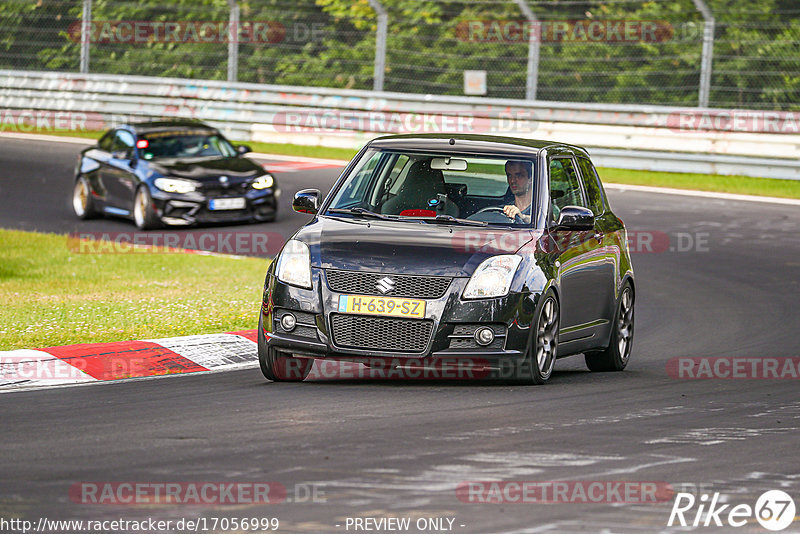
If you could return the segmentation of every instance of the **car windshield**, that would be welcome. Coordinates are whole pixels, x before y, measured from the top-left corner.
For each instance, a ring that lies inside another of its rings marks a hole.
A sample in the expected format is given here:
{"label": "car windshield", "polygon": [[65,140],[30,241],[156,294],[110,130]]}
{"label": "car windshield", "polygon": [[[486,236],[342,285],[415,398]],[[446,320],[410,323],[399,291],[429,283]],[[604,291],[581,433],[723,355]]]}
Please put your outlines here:
{"label": "car windshield", "polygon": [[398,151],[370,150],[364,153],[335,194],[326,213],[339,215],[346,214],[357,217],[375,217],[456,224],[464,224],[468,221],[494,225],[530,225],[536,171],[532,160],[517,158],[434,153],[426,154]]}
{"label": "car windshield", "polygon": [[216,133],[204,131],[196,132],[157,132],[141,135],[137,144],[143,158],[147,160],[168,158],[234,157],[237,152],[229,142]]}

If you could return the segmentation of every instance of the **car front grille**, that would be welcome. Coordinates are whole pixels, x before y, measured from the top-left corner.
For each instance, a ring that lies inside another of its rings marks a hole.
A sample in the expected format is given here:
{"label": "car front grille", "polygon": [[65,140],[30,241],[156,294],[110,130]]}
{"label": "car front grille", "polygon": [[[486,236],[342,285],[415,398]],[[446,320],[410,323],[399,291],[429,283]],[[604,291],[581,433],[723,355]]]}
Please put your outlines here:
{"label": "car front grille", "polygon": [[[391,297],[410,297],[426,299],[437,299],[444,295],[451,282],[451,277],[442,277],[372,273],[365,273],[354,271],[326,270],[326,277],[331,290],[343,293],[354,293],[372,295],[385,295]],[[388,277],[393,281],[394,289],[384,293],[378,289],[378,282]]]}
{"label": "car front grille", "polygon": [[419,353],[426,349],[433,330],[433,321],[429,320],[391,318],[342,314],[331,314],[333,340],[335,344],[341,347],[370,350],[374,350]]}

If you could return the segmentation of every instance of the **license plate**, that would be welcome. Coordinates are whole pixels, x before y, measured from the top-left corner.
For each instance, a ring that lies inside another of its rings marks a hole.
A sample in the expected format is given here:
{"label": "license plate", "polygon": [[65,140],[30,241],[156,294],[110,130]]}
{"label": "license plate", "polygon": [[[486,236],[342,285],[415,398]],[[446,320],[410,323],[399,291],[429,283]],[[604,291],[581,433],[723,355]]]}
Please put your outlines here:
{"label": "license plate", "polygon": [[239,197],[235,198],[227,198],[213,199],[209,201],[209,210],[233,210],[244,209],[246,206],[245,198]]}
{"label": "license plate", "polygon": [[338,311],[342,313],[347,313],[391,316],[413,318],[425,318],[425,313],[426,301],[420,300],[386,297],[381,297],[353,295],[341,295],[339,298],[339,304]]}

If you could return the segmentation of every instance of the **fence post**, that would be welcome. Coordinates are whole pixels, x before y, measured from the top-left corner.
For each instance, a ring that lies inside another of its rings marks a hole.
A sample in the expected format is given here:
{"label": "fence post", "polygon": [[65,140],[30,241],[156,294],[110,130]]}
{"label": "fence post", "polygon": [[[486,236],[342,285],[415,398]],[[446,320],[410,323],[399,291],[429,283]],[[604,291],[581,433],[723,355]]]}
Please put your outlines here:
{"label": "fence post", "polygon": [[388,15],[385,9],[382,5],[379,0],[369,0],[369,4],[377,14],[376,48],[374,64],[374,74],[373,91],[383,91],[384,83],[387,32],[388,22]]}
{"label": "fence post", "polygon": [[80,73],[88,73],[89,71],[90,45],[91,37],[92,0],[83,0],[83,5],[81,27],[80,63],[79,67]]}
{"label": "fence post", "polygon": [[535,100],[536,98],[538,83],[538,71],[540,54],[541,38],[541,27],[537,18],[526,2],[526,0],[515,0],[520,9],[530,25],[529,31],[526,85],[526,100]]}
{"label": "fence post", "polygon": [[704,0],[693,0],[696,7],[701,13],[704,19],[704,26],[701,65],[699,96],[698,107],[708,107],[709,103],[710,89],[712,69],[714,39],[715,25],[715,20],[712,12]]}
{"label": "fence post", "polygon": [[229,8],[228,49],[227,72],[227,80],[231,82],[237,81],[238,75],[238,52],[239,30],[239,19],[240,9],[236,0],[228,0]]}

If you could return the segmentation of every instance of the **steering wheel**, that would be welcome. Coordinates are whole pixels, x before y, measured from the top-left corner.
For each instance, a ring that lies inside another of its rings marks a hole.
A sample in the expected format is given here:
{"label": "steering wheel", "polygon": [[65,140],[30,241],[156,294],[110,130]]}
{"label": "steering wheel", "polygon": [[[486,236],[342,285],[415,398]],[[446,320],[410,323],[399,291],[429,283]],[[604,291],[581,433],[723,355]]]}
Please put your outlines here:
{"label": "steering wheel", "polygon": [[[471,219],[474,217],[483,213],[498,213],[503,215],[504,217],[509,218],[505,213],[502,207],[494,206],[490,206],[481,209],[473,214],[467,218]],[[520,214],[517,214],[513,219],[515,223],[524,224],[524,222]]]}

